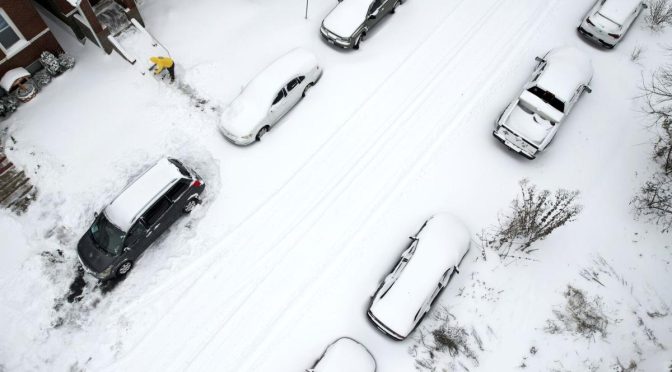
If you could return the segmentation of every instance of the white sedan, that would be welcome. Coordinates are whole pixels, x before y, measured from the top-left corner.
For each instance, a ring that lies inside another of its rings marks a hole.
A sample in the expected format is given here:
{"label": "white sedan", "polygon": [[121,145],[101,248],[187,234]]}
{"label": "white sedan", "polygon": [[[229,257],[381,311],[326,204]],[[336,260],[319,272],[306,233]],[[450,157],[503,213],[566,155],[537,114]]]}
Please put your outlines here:
{"label": "white sedan", "polygon": [[498,120],[493,135],[510,149],[530,159],[534,159],[537,153],[545,149],[555,136],[560,126],[584,92],[592,92],[589,86],[593,75],[593,68],[590,58],[580,51],[572,47],[562,47],[550,51],[542,58],[537,57],[538,64],[533,73],[531,78],[525,85],[518,98],[511,103],[502,114]]}
{"label": "white sedan", "polygon": [[402,340],[409,336],[429,311],[434,301],[456,272],[459,272],[459,264],[470,248],[470,235],[468,230],[460,220],[450,214],[438,214],[426,221],[417,234],[411,238],[411,244],[402,254],[400,260],[391,273],[386,276],[373,296],[368,312],[368,316],[375,326],[384,333],[397,340]]}
{"label": "white sedan", "polygon": [[219,125],[219,129],[226,138],[237,145],[248,145],[259,140],[285,115],[305,96],[310,88],[315,85],[322,75],[322,69],[318,64],[315,55],[303,49],[295,49],[278,59],[264,70],[244,88],[242,92],[223,112]]}
{"label": "white sedan", "polygon": [[357,341],[351,338],[344,337],[337,340],[328,346],[323,354],[307,372],[376,372],[376,362],[374,358],[367,348]]}
{"label": "white sedan", "polygon": [[585,17],[577,30],[587,38],[607,48],[611,49],[620,41],[639,15],[647,6],[643,0],[598,0]]}

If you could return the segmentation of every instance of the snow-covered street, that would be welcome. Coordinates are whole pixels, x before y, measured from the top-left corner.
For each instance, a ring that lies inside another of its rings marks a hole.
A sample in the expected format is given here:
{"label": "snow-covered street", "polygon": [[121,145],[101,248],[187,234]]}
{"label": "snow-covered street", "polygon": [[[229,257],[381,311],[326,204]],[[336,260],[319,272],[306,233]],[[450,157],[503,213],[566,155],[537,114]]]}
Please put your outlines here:
{"label": "snow-covered street", "polygon": [[[515,371],[524,359],[529,370],[604,371],[635,359],[641,371],[668,371],[672,344],[672,239],[655,226],[633,220],[629,201],[651,171],[649,119],[641,112],[640,88],[644,77],[670,60],[671,29],[653,34],[640,18],[624,41],[613,51],[599,50],[580,39],[575,29],[592,2],[585,0],[409,0],[368,35],[359,51],[338,51],[320,39],[319,24],[337,1],[310,1],[309,20],[303,20],[305,2],[222,0],[144,0],[140,5],[148,28],[177,61],[177,77],[208,102],[197,102],[180,90],[142,74],[118,55],[106,55],[90,44],[83,46],[63,34],[58,39],[77,59],[77,66],[0,125],[8,128],[7,156],[30,175],[40,194],[23,216],[0,212],[0,371],[46,370],[203,371],[301,371],[311,366],[327,344],[344,335],[364,343],[376,358],[379,372],[409,372],[417,368],[412,339],[394,342],[374,328],[365,316],[369,298],[424,220],[438,211],[450,211],[465,220],[473,236],[472,246],[457,275],[436,303],[449,309],[456,322],[478,336],[477,360],[459,355],[444,370]],[[86,275],[82,300],[70,303],[65,298],[77,273],[77,242],[98,212],[135,176],[167,154],[179,158],[198,171],[207,182],[203,204],[189,217],[181,219],[146,252],[127,279],[104,292]],[[491,135],[495,120],[529,77],[537,57],[560,45],[576,46],[591,56],[595,70],[591,93],[583,97],[548,150],[531,162],[507,150]],[[230,144],[217,130],[219,115],[245,84],[274,59],[297,46],[315,52],[325,74],[304,100],[260,142],[244,149]],[[494,224],[518,191],[518,181],[525,177],[545,188],[579,189],[584,210],[578,219],[539,244],[529,260],[500,263],[495,256],[483,261],[477,234]],[[544,329],[569,284],[601,298],[611,327],[605,339],[585,340],[571,334],[551,334]],[[643,49],[639,62],[630,58],[634,47]],[[601,272],[598,285],[584,273]]]}

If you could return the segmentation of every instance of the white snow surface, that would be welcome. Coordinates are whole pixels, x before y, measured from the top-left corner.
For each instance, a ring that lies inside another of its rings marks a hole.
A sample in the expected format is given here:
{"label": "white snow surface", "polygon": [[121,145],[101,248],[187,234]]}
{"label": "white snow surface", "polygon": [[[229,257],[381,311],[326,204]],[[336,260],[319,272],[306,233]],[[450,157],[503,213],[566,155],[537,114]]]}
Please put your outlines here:
{"label": "white snow surface", "polygon": [[407,336],[415,326],[414,317],[437,287],[442,277],[447,270],[458,265],[470,247],[470,237],[469,230],[455,217],[449,214],[443,213],[432,217],[417,237],[419,239],[415,252],[398,278],[384,296],[372,304],[370,311],[383,324],[397,334],[403,337]]}
{"label": "white snow surface", "polygon": [[[517,370],[524,361],[527,371],[608,371],[633,360],[641,371],[666,371],[671,363],[672,330],[672,243],[658,227],[633,220],[629,202],[651,173],[649,119],[641,114],[640,79],[669,61],[670,28],[657,34],[646,30],[641,16],[616,49],[606,53],[579,39],[575,27],[589,5],[583,0],[408,0],[372,32],[355,54],[334,49],[320,39],[319,26],[335,2],[309,2],[309,19],[304,21],[305,1],[144,0],[140,6],[148,30],[169,49],[177,64],[178,79],[194,88],[204,103],[138,70],[115,55],[106,55],[90,43],[83,46],[52,23],[57,39],[78,61],[76,68],[59,77],[0,125],[8,131],[4,145],[9,159],[28,174],[40,193],[30,209],[19,217],[0,210],[0,371],[169,371],[284,372],[306,370],[330,341],[347,334],[365,344],[376,358],[380,372],[410,372],[417,366],[410,352],[419,333],[402,342],[391,341],[372,326],[365,315],[370,297],[421,220],[443,209],[461,216],[474,234],[496,223],[518,191],[518,181],[525,177],[544,188],[579,189],[585,207],[579,218],[535,245],[537,252],[511,262],[500,262],[494,252],[472,249],[434,307],[450,309],[450,324],[480,337],[468,336],[477,362],[461,354],[443,359],[442,369],[481,371]],[[76,274],[76,244],[99,211],[144,169],[168,155],[184,160],[208,183],[201,206],[179,221],[145,252],[128,278],[104,294],[88,276],[81,301],[70,303],[65,298]],[[593,93],[582,98],[545,155],[531,162],[508,151],[490,135],[496,119],[534,68],[534,58],[559,45],[572,45],[590,56],[595,66]],[[249,149],[232,146],[218,133],[219,107],[226,107],[269,61],[298,46],[314,52],[327,73],[303,103],[280,122],[292,122]],[[546,322],[567,303],[562,295],[570,284],[600,299],[608,322],[606,335],[587,340],[571,332],[546,333]],[[645,46],[638,64],[630,59],[634,46]],[[419,331],[440,325],[430,313]]]}
{"label": "white snow surface", "polygon": [[29,72],[23,67],[19,67],[14,69],[7,71],[0,80],[0,85],[7,93],[13,89],[13,84],[18,80],[22,78],[31,76]]}
{"label": "white snow surface", "polygon": [[357,29],[364,21],[372,2],[371,0],[342,0],[324,19],[323,24],[325,28],[337,35],[343,37],[351,37]]}
{"label": "white snow surface", "polygon": [[297,48],[282,56],[273,62],[248,84],[237,98],[225,109],[221,119],[221,125],[224,130],[239,137],[250,135],[253,131],[267,115],[274,99],[280,90],[292,79],[301,76],[305,76],[318,65],[316,56],[308,50]]}
{"label": "white snow surface", "polygon": [[376,362],[365,346],[350,338],[345,337],[339,339],[327,348],[322,358],[314,368],[314,372],[376,372]]}
{"label": "white snow surface", "polygon": [[138,215],[143,211],[177,181],[183,177],[176,166],[170,162],[167,158],[163,158],[129,185],[105,208],[104,213],[108,220],[123,231],[128,232]]}

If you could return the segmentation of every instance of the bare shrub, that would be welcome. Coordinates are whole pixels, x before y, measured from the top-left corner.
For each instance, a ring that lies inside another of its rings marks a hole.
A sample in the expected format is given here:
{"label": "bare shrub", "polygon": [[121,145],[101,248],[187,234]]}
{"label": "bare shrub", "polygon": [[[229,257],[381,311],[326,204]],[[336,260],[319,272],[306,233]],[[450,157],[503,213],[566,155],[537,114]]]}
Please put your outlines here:
{"label": "bare shrub", "polygon": [[630,57],[631,61],[635,63],[638,63],[641,58],[642,54],[644,50],[641,46],[635,46],[632,51]]}
{"label": "bare shrub", "polygon": [[650,0],[648,3],[648,15],[644,18],[651,30],[658,31],[662,30],[666,26],[672,25],[672,2],[669,0]]}
{"label": "bare shrub", "polygon": [[616,363],[612,368],[614,371],[619,372],[636,372],[638,367],[637,363],[635,361],[631,360],[627,365],[623,365],[621,361],[617,359]]}
{"label": "bare shrub", "polygon": [[639,194],[634,197],[631,203],[636,218],[644,218],[653,223],[662,227],[662,232],[672,232],[672,177],[663,173],[658,173],[645,183],[640,190]]}
{"label": "bare shrub", "polygon": [[652,159],[660,166],[660,170],[653,175],[641,188],[639,192],[631,202],[636,218],[643,218],[662,227],[663,232],[672,232],[672,66],[666,66],[654,72],[649,81],[644,84],[643,90],[646,101],[645,112],[653,119],[656,137],[653,143]]}
{"label": "bare shrub", "polygon": [[536,185],[531,184],[526,178],[519,182],[521,194],[511,202],[511,210],[508,214],[500,218],[499,225],[493,232],[485,233],[481,238],[490,247],[500,252],[500,256],[507,257],[512,250],[527,253],[532,253],[531,245],[535,242],[544,239],[555,230],[569,222],[573,221],[582,210],[582,206],[578,203],[579,191],[573,191],[562,189],[557,190],[553,193],[549,190],[538,190]]}
{"label": "bare shrub", "polygon": [[599,296],[589,300],[584,292],[568,284],[567,290],[563,294],[567,302],[563,310],[553,310],[556,319],[548,319],[545,329],[548,333],[557,334],[568,332],[582,336],[588,339],[592,339],[598,334],[604,338],[607,334],[606,329],[609,321],[602,311],[602,303]]}
{"label": "bare shrub", "polygon": [[[414,336],[415,344],[409,349],[409,353],[414,357],[417,371],[444,371],[446,366],[459,367],[464,370],[470,370],[458,358],[465,357],[470,360],[473,365],[478,366],[478,359],[476,353],[472,347],[472,338],[480,350],[483,350],[480,337],[473,328],[470,333],[463,327],[456,323],[454,317],[447,308],[441,307],[432,314],[434,322],[430,325],[423,325]],[[447,356],[451,360],[444,360]]]}

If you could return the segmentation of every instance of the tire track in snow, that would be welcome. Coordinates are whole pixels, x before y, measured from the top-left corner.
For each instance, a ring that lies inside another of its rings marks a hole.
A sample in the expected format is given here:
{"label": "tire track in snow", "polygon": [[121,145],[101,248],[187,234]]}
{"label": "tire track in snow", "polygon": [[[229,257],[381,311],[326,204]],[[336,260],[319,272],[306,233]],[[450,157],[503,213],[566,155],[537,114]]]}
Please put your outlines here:
{"label": "tire track in snow", "polygon": [[[417,97],[412,101],[411,106],[416,105],[412,110],[406,109],[403,111],[407,114],[399,116],[401,119],[396,120],[399,122],[403,122],[406,117],[412,116],[418,109],[422,107],[422,103],[429,94],[425,92],[427,91],[431,92],[431,90],[423,89]],[[402,126],[399,124],[397,124],[393,133],[386,136],[386,141],[381,145],[380,141],[375,143],[371,148],[379,148],[384,146],[397,132],[401,130]],[[468,40],[463,40],[461,48],[458,48],[455,53],[449,53],[450,56],[449,61],[453,60],[455,56],[459,55],[460,50],[462,50],[470,39],[466,39]],[[250,286],[246,286],[239,289],[237,294],[242,293],[247,293],[249,298],[253,292],[249,292]],[[357,177],[351,176],[344,186],[340,186],[343,188],[347,188],[350,184],[355,181]],[[368,162],[360,166],[361,170],[360,173],[366,170],[366,166],[373,160],[369,160]],[[442,70],[444,72],[448,70],[448,67],[452,67],[452,64],[444,64]],[[430,81],[428,85],[433,86],[438,85],[434,81],[430,74]],[[281,239],[287,239],[292,231],[290,231],[281,237]],[[328,196],[326,196],[321,199],[319,204],[324,204]],[[494,7],[491,12],[487,16],[493,15],[498,8]],[[323,208],[323,210],[317,218],[321,217],[324,212],[328,206],[328,205]],[[332,192],[326,195],[336,195],[336,197],[341,194]],[[375,158],[378,151],[372,153],[371,157]],[[480,22],[475,22],[475,27],[480,26]],[[361,165],[361,160],[360,159],[355,165]],[[311,228],[317,220],[316,218],[313,223],[309,228]],[[303,218],[307,218],[308,216],[304,214]],[[496,4],[497,6],[502,4],[501,2]],[[417,105],[416,102],[420,102]],[[370,153],[368,152],[364,156]],[[346,174],[346,177],[350,174]],[[334,188],[339,185],[337,184]],[[299,223],[302,221],[300,219]],[[265,278],[265,277],[261,279],[263,280]],[[395,147],[397,146],[392,146]]]}
{"label": "tire track in snow", "polygon": [[[413,159],[420,158],[424,161],[409,161],[410,168],[399,172],[406,175],[393,191],[381,197],[368,214],[361,218],[363,223],[355,223],[356,230],[334,245],[348,247],[343,250],[337,251],[326,259],[324,267],[316,271],[316,275],[303,282],[308,285],[294,291],[295,295],[291,300],[286,302],[287,307],[270,320],[250,345],[266,345],[261,347],[255,347],[256,355],[262,354],[271,347],[273,341],[305,314],[300,310],[307,308],[324,277],[331,273],[336,272],[348,262],[343,259],[356,248],[350,245],[355,238],[365,230],[372,216],[380,214],[386,204],[412,179],[411,175],[426,164],[443,140],[464,124],[464,121],[478,100],[488,91],[487,87],[495,83],[494,81],[486,82],[479,80],[475,86],[484,86],[478,94],[473,94],[468,98],[466,108],[459,110],[457,115],[444,115],[435,120],[433,130],[422,141],[431,150],[414,157],[408,156]],[[509,34],[498,49],[498,53],[495,57],[495,66],[489,65],[497,72],[493,75],[502,74],[501,70],[508,64],[500,64],[499,61],[507,61],[509,64],[516,54],[512,57],[510,53],[521,40],[529,39],[556,2],[553,1],[532,10],[525,22],[517,27],[513,38]],[[247,358],[244,367],[235,366],[235,370],[257,370],[258,365],[257,358]],[[444,78],[436,83],[434,88],[442,82],[450,82],[449,69],[443,69]],[[441,124],[452,117],[457,122],[453,125],[443,128]],[[286,316],[291,309],[295,315],[289,320]],[[336,259],[341,263],[337,265],[328,265]],[[260,285],[256,285],[249,293],[255,293]],[[277,325],[282,316],[284,319],[283,326]],[[239,321],[232,324],[250,324],[244,321]],[[413,150],[424,146],[412,146]],[[219,345],[213,349],[222,349]],[[493,70],[482,70],[487,73]],[[437,91],[433,88],[431,94]],[[246,311],[239,312],[244,315]],[[539,19],[538,13],[542,15]]]}

